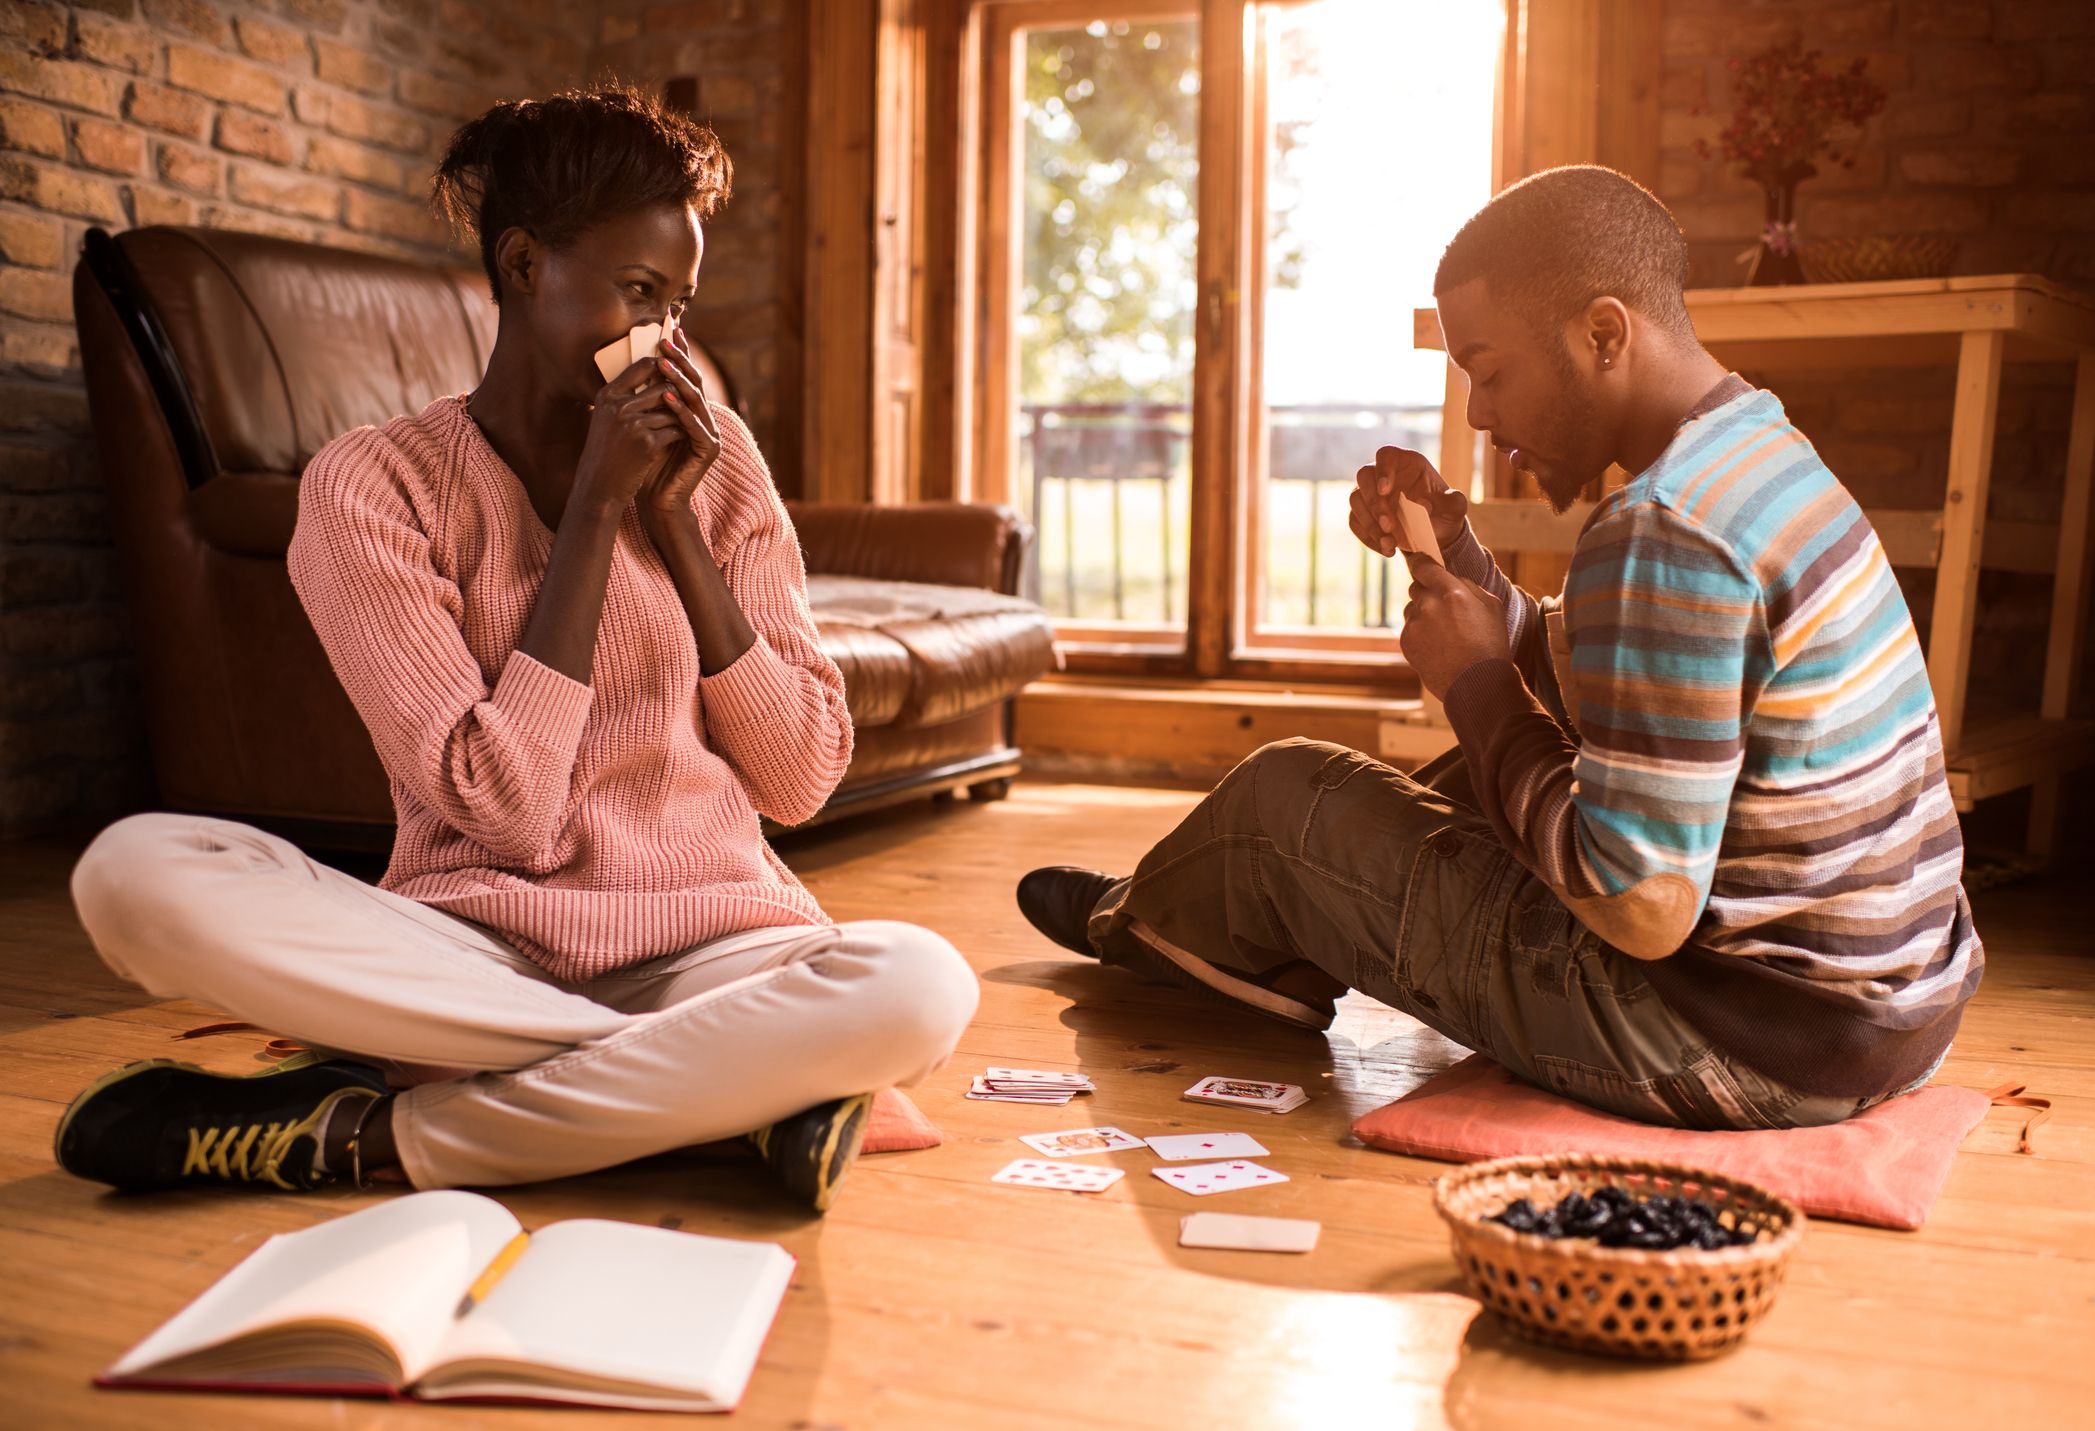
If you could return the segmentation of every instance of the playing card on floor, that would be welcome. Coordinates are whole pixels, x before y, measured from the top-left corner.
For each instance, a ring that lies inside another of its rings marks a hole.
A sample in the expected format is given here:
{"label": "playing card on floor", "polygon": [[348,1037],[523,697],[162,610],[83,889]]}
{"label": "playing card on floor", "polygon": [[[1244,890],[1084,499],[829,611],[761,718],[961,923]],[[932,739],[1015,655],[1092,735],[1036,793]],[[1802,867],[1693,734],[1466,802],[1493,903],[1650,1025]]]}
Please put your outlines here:
{"label": "playing card on floor", "polygon": [[1118,1128],[1108,1126],[1094,1128],[1053,1132],[1022,1136],[1020,1141],[1046,1156],[1053,1158],[1065,1158],[1121,1149],[1143,1147],[1145,1142]]}
{"label": "playing card on floor", "polygon": [[1151,1169],[1153,1175],[1170,1185],[1197,1197],[1290,1181],[1286,1175],[1254,1163],[1238,1161],[1179,1167],[1159,1167]]}
{"label": "playing card on floor", "polygon": [[1011,1162],[991,1178],[991,1182],[1090,1193],[1101,1192],[1123,1177],[1125,1170],[1118,1168],[1031,1159],[1019,1159]]}
{"label": "playing card on floor", "polygon": [[1158,1136],[1145,1139],[1146,1143],[1159,1157],[1169,1161],[1187,1161],[1199,1159],[1246,1158],[1268,1156],[1270,1151],[1248,1134],[1237,1132],[1217,1132]]}
{"label": "playing card on floor", "polygon": [[1259,1108],[1274,1113],[1287,1112],[1309,1101],[1301,1086],[1212,1076],[1202,1079],[1184,1092],[1183,1097],[1191,1100],[1235,1106]]}
{"label": "playing card on floor", "polygon": [[1313,1251],[1319,1237],[1320,1225],[1317,1221],[1212,1212],[1186,1214],[1181,1220],[1180,1245],[1187,1247],[1301,1253]]}

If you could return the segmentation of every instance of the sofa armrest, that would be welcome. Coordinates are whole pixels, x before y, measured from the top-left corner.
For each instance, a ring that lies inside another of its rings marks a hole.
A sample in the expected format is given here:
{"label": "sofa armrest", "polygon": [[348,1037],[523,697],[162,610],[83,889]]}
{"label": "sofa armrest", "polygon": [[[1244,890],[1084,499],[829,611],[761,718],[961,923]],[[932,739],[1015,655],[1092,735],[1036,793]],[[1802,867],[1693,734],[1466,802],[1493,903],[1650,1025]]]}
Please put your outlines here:
{"label": "sofa armrest", "polygon": [[954,586],[977,587],[1017,596],[1034,531],[1012,507],[983,503],[939,502],[885,506],[865,504],[788,502],[809,572]]}

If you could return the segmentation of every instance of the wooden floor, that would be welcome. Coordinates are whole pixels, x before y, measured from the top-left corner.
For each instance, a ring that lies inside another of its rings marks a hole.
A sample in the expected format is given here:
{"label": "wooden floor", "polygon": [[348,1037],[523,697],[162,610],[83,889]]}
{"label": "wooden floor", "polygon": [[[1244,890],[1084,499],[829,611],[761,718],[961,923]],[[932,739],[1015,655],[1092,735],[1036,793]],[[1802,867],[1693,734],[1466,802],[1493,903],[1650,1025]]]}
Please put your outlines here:
{"label": "wooden floor", "polygon": [[[1192,803],[1183,792],[1021,783],[1008,803],[911,807],[800,837],[785,854],[837,918],[906,916],[949,934],[982,974],[983,1007],[952,1065],[918,1095],[948,1137],[943,1148],[867,1159],[826,1221],[802,1218],[777,1202],[754,1164],[680,1156],[500,1196],[528,1226],[577,1215],[606,1216],[784,1242],[801,1264],[736,1425],[809,1431],[921,1428],[1424,1426],[1549,1428],[1629,1425],[2022,1428],[2089,1424],[2095,1372],[2095,977],[2086,880],[2015,885],[1976,897],[1992,966],[1942,1078],[1981,1089],[2014,1078],[2057,1101],[2032,1158],[2013,1154],[2015,1114],[1998,1108],[1965,1145],[1927,1230],[1909,1235],[1815,1222],[1775,1310],[1740,1351],[1708,1365],[1651,1367],[1541,1351],[1510,1338],[1462,1292],[1429,1192],[1443,1166],[1370,1151],[1349,1141],[1348,1121],[1458,1059],[1463,1051],[1412,1021],[1355,996],[1326,1040],[1239,1018],[1061,954],[1015,915],[1011,886],[1033,864],[1073,860],[1123,870]],[[0,1425],[13,1427],[560,1427],[651,1424],[626,1415],[94,1391],[88,1378],[274,1232],[302,1227],[385,1194],[104,1196],[53,1167],[49,1137],[67,1098],[112,1063],[169,1053],[168,1036],[211,1012],[124,988],[95,961],[64,895],[69,847],[0,845]],[[1107,1155],[1131,1174],[1099,1197],[992,1186],[988,1176],[1024,1149],[1018,1134],[1098,1122],[1149,1134],[1187,1127],[1247,1126],[1294,1181],[1224,1207],[1323,1221],[1323,1242],[1307,1257],[1179,1249],[1175,1229],[1193,1202],[1146,1175],[1147,1155]],[[1060,1110],[964,1101],[967,1076],[992,1063],[1086,1070],[1099,1091]],[[1210,1072],[1298,1082],[1317,1096],[1285,1118],[1202,1110],[1177,1095]],[[250,1065],[256,1044],[239,1038],[183,1045],[217,1067]]]}

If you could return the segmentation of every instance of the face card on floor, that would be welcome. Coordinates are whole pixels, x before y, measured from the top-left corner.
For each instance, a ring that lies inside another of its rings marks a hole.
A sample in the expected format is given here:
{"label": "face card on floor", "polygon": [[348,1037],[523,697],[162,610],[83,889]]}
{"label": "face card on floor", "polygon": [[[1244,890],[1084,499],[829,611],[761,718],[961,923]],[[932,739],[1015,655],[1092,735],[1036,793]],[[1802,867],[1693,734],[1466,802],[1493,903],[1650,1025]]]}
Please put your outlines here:
{"label": "face card on floor", "polygon": [[1317,1221],[1201,1211],[1182,1217],[1179,1245],[1186,1247],[1300,1253],[1312,1252],[1318,1240],[1321,1225]]}
{"label": "face card on floor", "polygon": [[1030,1159],[1019,1159],[1011,1162],[991,1178],[991,1182],[1090,1193],[1101,1192],[1122,1178],[1125,1170],[1117,1168]]}
{"label": "face card on floor", "polygon": [[1186,1097],[1223,1100],[1253,1106],[1269,1106],[1287,1101],[1292,1085],[1208,1076],[1184,1092]]}
{"label": "face card on floor", "polygon": [[1020,1141],[1049,1158],[1066,1158],[1126,1148],[1144,1147],[1143,1141],[1120,1129],[1110,1126],[1021,1136]]}
{"label": "face card on floor", "polygon": [[1159,1167],[1151,1169],[1152,1174],[1169,1185],[1196,1196],[1200,1196],[1286,1182],[1290,1180],[1286,1175],[1254,1163],[1231,1161],[1182,1167]]}
{"label": "face card on floor", "polygon": [[1147,1138],[1146,1143],[1159,1157],[1169,1161],[1187,1161],[1199,1159],[1248,1158],[1268,1156],[1270,1151],[1250,1135],[1239,1132],[1216,1132],[1209,1133],[1169,1135]]}

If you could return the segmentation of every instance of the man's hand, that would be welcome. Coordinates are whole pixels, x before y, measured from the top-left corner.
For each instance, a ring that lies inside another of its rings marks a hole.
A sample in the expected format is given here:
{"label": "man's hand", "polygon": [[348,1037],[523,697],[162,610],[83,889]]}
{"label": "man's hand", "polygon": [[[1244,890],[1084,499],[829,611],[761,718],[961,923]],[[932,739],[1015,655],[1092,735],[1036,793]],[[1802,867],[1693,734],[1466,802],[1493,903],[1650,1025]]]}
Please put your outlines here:
{"label": "man's hand", "polygon": [[1375,464],[1358,469],[1355,490],[1350,496],[1349,526],[1358,540],[1384,558],[1395,554],[1404,530],[1397,516],[1397,495],[1409,495],[1427,508],[1437,541],[1444,551],[1460,537],[1467,523],[1468,499],[1446,485],[1430,462],[1419,452],[1388,446],[1378,449]]}
{"label": "man's hand", "polygon": [[1492,658],[1511,659],[1503,603],[1480,587],[1451,574],[1435,563],[1421,562],[1415,565],[1400,636],[1400,648],[1427,690],[1442,700],[1457,677],[1475,662]]}

